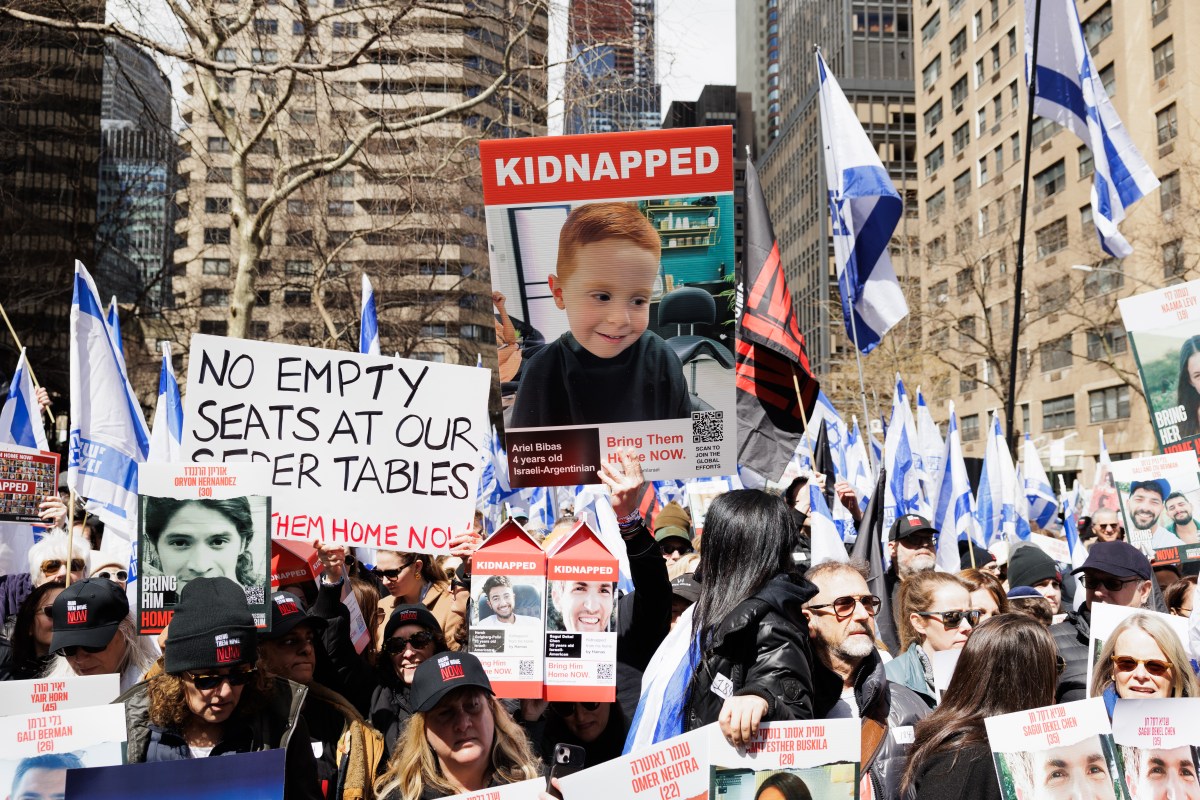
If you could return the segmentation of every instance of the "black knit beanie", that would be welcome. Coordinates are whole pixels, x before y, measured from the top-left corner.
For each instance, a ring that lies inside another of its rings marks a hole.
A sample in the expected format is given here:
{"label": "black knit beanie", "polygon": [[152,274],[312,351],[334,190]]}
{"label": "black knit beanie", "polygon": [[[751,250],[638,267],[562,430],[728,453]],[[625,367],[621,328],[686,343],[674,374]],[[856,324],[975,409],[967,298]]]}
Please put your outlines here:
{"label": "black knit beanie", "polygon": [[164,650],[166,673],[177,674],[186,671],[202,671],[255,663],[257,632],[241,586],[228,577],[194,578],[184,586],[168,628],[168,634]]}
{"label": "black knit beanie", "polygon": [[1015,588],[1021,586],[1033,586],[1048,579],[1053,578],[1061,581],[1061,575],[1057,566],[1052,558],[1035,545],[1027,544],[1013,551],[1010,556],[1007,576],[1010,588]]}

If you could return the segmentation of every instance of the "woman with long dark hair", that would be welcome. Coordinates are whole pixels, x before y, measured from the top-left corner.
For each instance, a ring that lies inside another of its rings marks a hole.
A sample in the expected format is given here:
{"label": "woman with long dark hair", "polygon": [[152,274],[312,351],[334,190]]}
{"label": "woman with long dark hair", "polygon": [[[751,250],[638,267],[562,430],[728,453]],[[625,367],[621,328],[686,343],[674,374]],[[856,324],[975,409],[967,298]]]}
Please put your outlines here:
{"label": "woman with long dark hair", "polygon": [[907,800],[1001,800],[984,722],[985,718],[1054,704],[1059,665],[1054,640],[1044,626],[1024,615],[1009,614],[993,617],[976,629],[964,646],[953,677],[936,711],[916,725],[915,741],[901,785],[901,796]]}
{"label": "woman with long dark hair", "polygon": [[719,720],[723,732],[734,746],[744,745],[762,721],[809,719],[813,716],[811,661],[807,623],[800,606],[818,590],[798,574],[792,555],[801,540],[788,508],[781,497],[756,490],[736,490],[717,497],[706,514],[703,542],[703,558],[695,578],[702,586],[692,614],[692,633],[702,655],[688,689],[683,723],[688,731]]}
{"label": "woman with long dark hair", "polygon": [[53,602],[65,587],[63,581],[51,581],[37,586],[19,605],[10,642],[0,637],[0,680],[24,680],[40,677],[49,669],[54,659],[50,649],[53,635]]}
{"label": "woman with long dark hair", "polygon": [[1177,404],[1185,407],[1186,417],[1179,427],[1181,436],[1186,439],[1200,434],[1200,334],[1186,340],[1180,350],[1179,359],[1179,372],[1177,382]]}

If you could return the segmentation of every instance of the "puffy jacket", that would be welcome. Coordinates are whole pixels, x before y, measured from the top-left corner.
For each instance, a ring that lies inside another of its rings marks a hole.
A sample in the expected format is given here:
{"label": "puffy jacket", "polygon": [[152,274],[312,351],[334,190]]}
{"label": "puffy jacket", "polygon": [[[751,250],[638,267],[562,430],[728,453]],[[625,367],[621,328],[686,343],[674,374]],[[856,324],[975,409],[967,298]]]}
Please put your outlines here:
{"label": "puffy jacket", "polygon": [[1085,699],[1089,680],[1087,669],[1088,650],[1090,635],[1090,608],[1086,605],[1079,610],[1069,612],[1063,622],[1051,626],[1049,630],[1053,637],[1060,657],[1065,660],[1065,667],[1059,678],[1056,693],[1056,703],[1062,703]]}
{"label": "puffy jacket", "polygon": [[687,729],[692,730],[717,721],[725,696],[756,695],[767,702],[765,721],[805,720],[813,718],[813,691],[808,626],[801,610],[802,604],[819,592],[817,588],[800,576],[785,574],[773,578],[753,596],[739,603],[717,627],[690,684],[684,718]]}
{"label": "puffy jacket", "polygon": [[[300,712],[308,692],[304,686],[275,677],[265,708],[237,724],[227,725],[225,740],[213,750],[212,756],[234,752],[249,752],[273,749],[286,749],[284,800],[322,800],[309,734]],[[113,702],[125,704],[127,731],[127,750],[126,763],[144,763],[150,761],[180,760],[192,757],[188,745],[177,731],[161,728],[149,722],[149,682],[140,682]]]}
{"label": "puffy jacket", "polygon": [[884,665],[885,672],[889,681],[906,687],[920,697],[929,709],[936,707],[937,701],[933,689],[928,683],[924,666],[919,653],[919,645],[914,642],[903,654]]}
{"label": "puffy jacket", "polygon": [[[876,800],[891,800],[899,796],[899,788],[913,737],[912,726],[931,713],[925,699],[906,687],[888,680],[881,657],[875,650],[861,662],[855,677],[854,693],[861,716],[887,722],[888,734],[881,742],[873,758],[864,767],[870,775]],[[814,660],[814,709],[816,718],[824,718],[838,701],[842,690],[842,678],[819,662]]]}

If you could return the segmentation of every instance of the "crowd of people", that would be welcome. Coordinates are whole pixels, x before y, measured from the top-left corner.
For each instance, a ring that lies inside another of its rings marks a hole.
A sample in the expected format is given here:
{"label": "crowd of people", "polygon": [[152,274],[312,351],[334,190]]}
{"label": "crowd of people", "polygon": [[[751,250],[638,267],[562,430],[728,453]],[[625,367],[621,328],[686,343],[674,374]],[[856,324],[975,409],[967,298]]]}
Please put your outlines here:
{"label": "crowd of people", "polygon": [[[618,598],[615,702],[554,702],[499,699],[479,659],[467,651],[473,606],[486,601],[492,626],[521,622],[512,581],[492,578],[472,596],[471,555],[479,539],[459,537],[452,558],[380,550],[369,569],[344,548],[316,543],[321,577],[273,592],[269,633],[256,629],[242,586],[228,577],[193,576],[183,585],[168,629],[160,639],[137,635],[127,591],[128,566],[113,562],[85,535],[51,531],[29,551],[29,572],[4,575],[0,593],[6,625],[0,648],[0,679],[118,674],[130,763],[178,760],[279,748],[285,750],[287,798],[438,798],[545,776],[557,745],[581,747],[591,767],[622,755],[656,651],[678,625],[697,654],[687,681],[673,687],[681,732],[716,723],[731,744],[743,748],[763,721],[852,718],[862,722],[862,789],[878,800],[1000,797],[983,719],[1093,695],[1103,697],[1111,714],[1117,698],[1197,697],[1192,661],[1174,633],[1155,616],[1136,613],[1116,628],[1087,672],[1090,612],[1099,602],[1190,615],[1196,578],[1165,580],[1101,513],[1093,520],[1090,550],[1081,568],[1068,572],[1034,544],[963,549],[962,572],[954,574],[934,569],[939,532],[920,515],[901,515],[882,536],[890,567],[882,577],[853,560],[810,563],[806,492],[729,491],[711,502],[699,537],[685,508],[669,503],[647,521],[637,510],[645,488],[635,457],[601,470],[617,519],[634,589]],[[356,648],[349,609],[342,600],[348,584],[367,623],[367,645]],[[946,651],[962,651],[947,686],[934,665]],[[862,516],[852,490],[835,492],[856,519]],[[66,508],[48,500],[47,521],[60,525]]]}

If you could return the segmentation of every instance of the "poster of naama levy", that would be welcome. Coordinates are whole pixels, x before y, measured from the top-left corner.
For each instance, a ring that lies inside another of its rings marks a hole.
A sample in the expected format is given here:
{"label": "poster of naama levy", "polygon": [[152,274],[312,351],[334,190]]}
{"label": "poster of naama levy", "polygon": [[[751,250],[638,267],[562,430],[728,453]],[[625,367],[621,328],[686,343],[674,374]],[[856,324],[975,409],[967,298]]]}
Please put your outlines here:
{"label": "poster of naama levy", "polygon": [[483,141],[480,145],[510,480],[514,487],[597,483],[600,462],[615,459],[622,448],[634,448],[648,480],[731,474],[736,466],[736,423],[729,282],[735,268],[732,128],[706,128]]}

